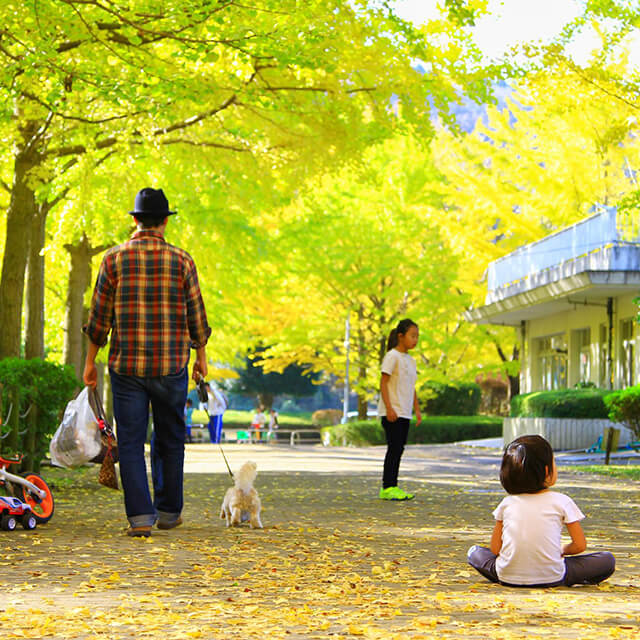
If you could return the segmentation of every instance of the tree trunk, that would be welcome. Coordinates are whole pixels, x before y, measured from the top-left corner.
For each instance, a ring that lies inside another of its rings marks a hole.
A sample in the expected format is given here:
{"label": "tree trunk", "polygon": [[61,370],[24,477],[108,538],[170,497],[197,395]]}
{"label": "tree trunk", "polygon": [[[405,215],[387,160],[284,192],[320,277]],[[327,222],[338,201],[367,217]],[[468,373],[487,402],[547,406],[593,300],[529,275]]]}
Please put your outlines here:
{"label": "tree trunk", "polygon": [[368,400],[366,395],[362,394],[358,394],[357,398],[358,400],[358,420],[366,420],[368,416]]}
{"label": "tree trunk", "polygon": [[27,266],[28,280],[27,278],[25,353],[26,359],[37,358],[44,358],[45,353],[44,336],[44,325],[45,267],[44,257],[41,253],[45,243],[45,231],[47,208],[40,206],[34,218],[31,233]]}
{"label": "tree trunk", "polygon": [[[520,393],[520,373],[514,376],[510,375],[508,376],[509,380],[509,400]],[[517,345],[514,345],[511,361],[518,361],[520,356],[520,350]]]}
{"label": "tree trunk", "polygon": [[367,396],[364,390],[367,384],[367,367],[366,363],[367,351],[363,327],[364,319],[364,311],[361,304],[356,315],[358,316],[357,337],[358,369],[358,385],[360,390],[358,393],[358,420],[367,420]]}
{"label": "tree trunk", "polygon": [[91,266],[92,250],[85,233],[76,245],[64,244],[65,249],[69,252],[71,261],[66,301],[63,355],[64,363],[73,366],[77,377],[81,380],[84,367],[84,362],[86,354],[86,343],[83,338],[82,327],[86,317],[86,310],[84,304],[84,294],[90,285],[91,275]]}
{"label": "tree trunk", "polygon": [[257,395],[259,406],[266,410],[270,410],[273,404],[274,398],[273,393],[267,392],[261,392]]}
{"label": "tree trunk", "polygon": [[21,471],[39,472],[40,461],[36,454],[37,443],[38,415],[39,410],[37,406],[33,404],[26,419],[27,425],[27,432],[25,436],[23,451],[24,458],[21,467]]}
{"label": "tree trunk", "polygon": [[[23,300],[25,279],[25,274],[32,224],[37,212],[35,193],[29,182],[29,173],[39,162],[39,156],[33,151],[20,147],[14,157],[14,176],[7,216],[4,252],[0,282],[0,328],[0,358],[20,357]],[[28,123],[22,130],[25,139],[31,139],[37,128],[36,123]]]}

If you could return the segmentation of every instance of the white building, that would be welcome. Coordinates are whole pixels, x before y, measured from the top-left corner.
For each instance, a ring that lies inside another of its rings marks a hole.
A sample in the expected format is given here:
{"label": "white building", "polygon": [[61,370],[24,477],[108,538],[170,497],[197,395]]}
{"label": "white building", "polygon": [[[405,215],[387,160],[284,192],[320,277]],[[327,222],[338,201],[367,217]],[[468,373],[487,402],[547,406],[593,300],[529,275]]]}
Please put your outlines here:
{"label": "white building", "polygon": [[637,345],[638,325],[636,319],[639,309],[633,298],[640,296],[640,224],[637,216],[623,215],[610,208],[488,264],[488,291],[484,306],[466,312],[467,320],[480,324],[510,325],[518,328],[523,349],[521,355],[521,393],[572,387],[580,382],[591,382],[602,388],[621,388],[639,383],[640,361]]}

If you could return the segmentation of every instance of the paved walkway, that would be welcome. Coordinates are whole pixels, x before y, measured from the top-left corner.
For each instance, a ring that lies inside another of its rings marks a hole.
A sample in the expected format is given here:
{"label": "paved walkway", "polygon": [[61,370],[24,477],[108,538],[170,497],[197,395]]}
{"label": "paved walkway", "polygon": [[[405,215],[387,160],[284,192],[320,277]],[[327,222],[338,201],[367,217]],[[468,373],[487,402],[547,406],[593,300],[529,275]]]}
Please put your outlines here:
{"label": "paved walkway", "polygon": [[401,467],[401,483],[418,495],[409,503],[392,503],[376,500],[384,448],[275,447],[259,445],[226,445],[225,450],[233,469],[249,458],[259,463],[257,487],[263,499],[265,530],[227,529],[219,518],[219,506],[229,480],[218,446],[194,445],[187,447],[184,526],[170,531],[156,531],[149,540],[125,537],[121,494],[96,485],[97,468],[71,472],[48,469],[43,473],[55,487],[56,513],[51,522],[32,531],[0,532],[0,628],[3,638],[125,639],[132,638],[270,638],[546,638],[567,639],[637,638],[640,621],[638,524],[640,505],[637,483],[561,471],[558,489],[571,494],[589,517],[584,526],[591,549],[611,549],[619,560],[616,574],[601,586],[551,590],[509,589],[484,582],[464,561],[470,544],[487,542],[492,525],[491,512],[503,494],[496,477],[501,450],[449,445],[408,447]]}

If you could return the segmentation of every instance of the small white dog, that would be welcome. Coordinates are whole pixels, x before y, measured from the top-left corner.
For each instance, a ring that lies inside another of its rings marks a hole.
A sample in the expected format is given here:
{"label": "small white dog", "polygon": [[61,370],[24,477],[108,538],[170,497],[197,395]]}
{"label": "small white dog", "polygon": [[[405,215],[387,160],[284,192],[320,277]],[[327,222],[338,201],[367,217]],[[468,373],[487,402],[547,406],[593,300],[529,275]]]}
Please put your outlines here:
{"label": "small white dog", "polygon": [[249,461],[242,465],[234,477],[235,486],[228,489],[222,502],[220,518],[226,519],[227,526],[238,525],[242,522],[248,520],[252,528],[263,528],[260,518],[261,502],[257,492],[253,486],[257,473],[257,467],[256,463]]}

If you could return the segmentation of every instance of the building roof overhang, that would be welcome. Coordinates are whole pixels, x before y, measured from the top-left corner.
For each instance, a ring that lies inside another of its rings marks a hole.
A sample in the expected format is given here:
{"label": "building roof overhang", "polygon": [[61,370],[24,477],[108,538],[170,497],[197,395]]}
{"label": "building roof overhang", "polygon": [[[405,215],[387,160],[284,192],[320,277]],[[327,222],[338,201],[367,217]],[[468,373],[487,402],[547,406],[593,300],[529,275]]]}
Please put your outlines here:
{"label": "building roof overhang", "polygon": [[481,307],[465,311],[465,320],[478,324],[491,324],[513,326],[519,326],[523,321],[549,316],[585,305],[606,306],[607,298],[633,293],[640,293],[640,271],[635,269],[622,271],[584,271],[556,279],[551,278],[545,284],[503,297]]}

